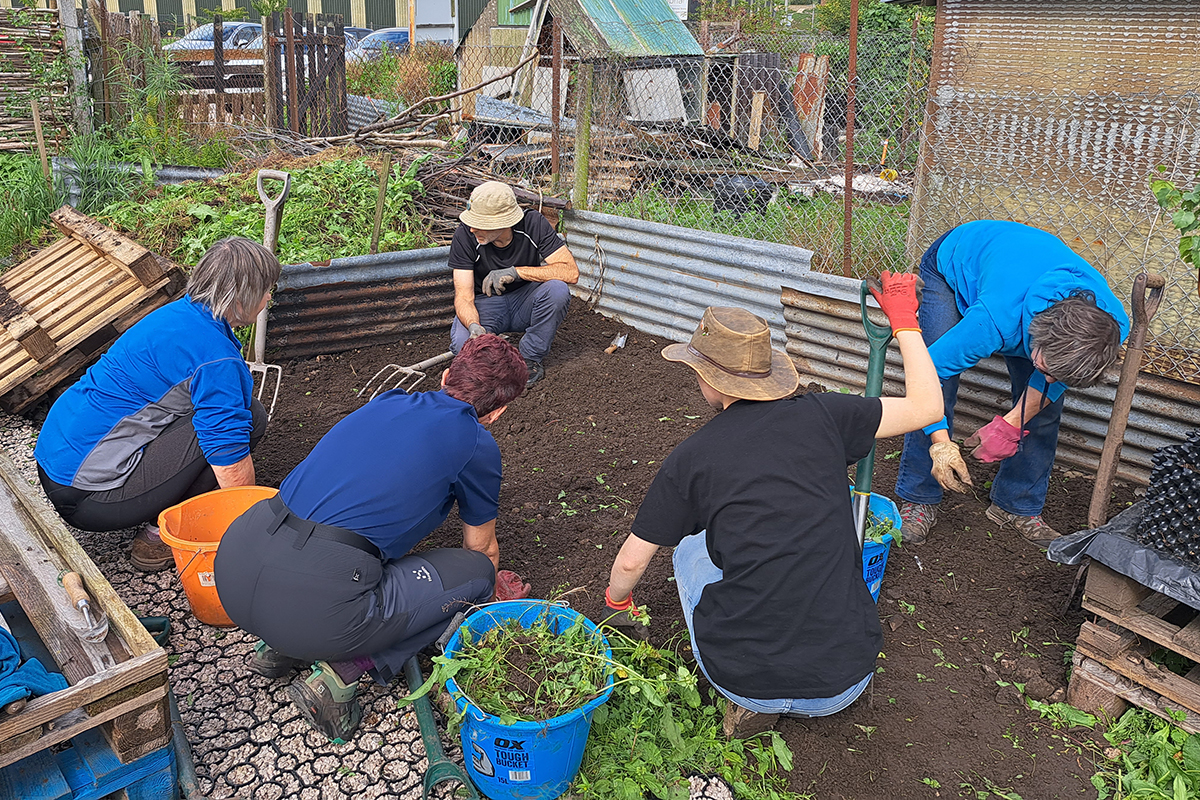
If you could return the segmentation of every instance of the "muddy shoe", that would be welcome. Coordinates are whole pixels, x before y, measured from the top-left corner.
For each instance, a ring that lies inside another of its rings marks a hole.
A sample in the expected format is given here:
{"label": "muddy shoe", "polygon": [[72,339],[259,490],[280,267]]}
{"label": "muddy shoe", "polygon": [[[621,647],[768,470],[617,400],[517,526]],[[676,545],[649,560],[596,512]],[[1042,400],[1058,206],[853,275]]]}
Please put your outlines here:
{"label": "muddy shoe", "polygon": [[303,661],[285,655],[270,647],[261,639],[255,646],[254,650],[247,662],[248,668],[253,672],[268,678],[279,678],[304,665]]}
{"label": "muddy shoe", "polygon": [[297,678],[288,688],[289,695],[308,721],[335,744],[345,744],[353,735],[361,721],[362,711],[356,698],[357,682],[346,685],[327,662],[319,661],[313,665],[312,673],[306,678]]}
{"label": "muddy shoe", "polygon": [[158,527],[147,524],[138,532],[133,541],[130,556],[130,560],[135,569],[144,572],[156,572],[166,569],[174,564],[174,556],[171,548],[160,539]]}
{"label": "muddy shoe", "polygon": [[1061,535],[1045,523],[1041,515],[1026,516],[1014,514],[1005,511],[993,503],[985,512],[987,517],[1001,527],[1010,523],[1025,540],[1040,548],[1046,548]]}
{"label": "muddy shoe", "polygon": [[757,713],[729,701],[723,720],[723,731],[726,739],[745,739],[772,729],[779,718],[779,714],[767,714]]}
{"label": "muddy shoe", "polygon": [[526,388],[531,387],[539,381],[545,376],[545,371],[543,365],[538,361],[533,361],[526,358],[525,362],[528,372],[528,376]]}
{"label": "muddy shoe", "polygon": [[920,545],[926,541],[930,530],[937,520],[938,506],[905,502],[901,507],[900,511],[902,520],[901,532],[903,545]]}

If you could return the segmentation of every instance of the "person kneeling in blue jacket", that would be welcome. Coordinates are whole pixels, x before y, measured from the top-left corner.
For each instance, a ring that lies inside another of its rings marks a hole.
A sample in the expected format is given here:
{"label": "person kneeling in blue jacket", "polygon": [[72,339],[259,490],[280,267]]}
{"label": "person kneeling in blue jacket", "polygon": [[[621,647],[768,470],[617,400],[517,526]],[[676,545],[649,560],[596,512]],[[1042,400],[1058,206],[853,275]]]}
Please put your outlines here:
{"label": "person kneeling in blue jacket", "polygon": [[964,492],[972,479],[951,433],[960,373],[992,355],[1003,355],[1010,373],[1013,408],[973,433],[965,442],[975,457],[984,462],[1003,462],[992,484],[988,518],[1002,527],[1010,524],[1030,543],[1044,548],[1059,535],[1042,518],[1066,389],[1094,386],[1115,360],[1129,329],[1129,318],[1103,276],[1058,238],[1046,232],[1015,222],[984,220],[959,225],[936,240],[921,258],[920,275],[925,285],[920,312],[921,328],[942,384],[946,414],[941,421],[906,436],[896,486],[902,505],[904,544],[923,544],[936,520],[943,489]]}

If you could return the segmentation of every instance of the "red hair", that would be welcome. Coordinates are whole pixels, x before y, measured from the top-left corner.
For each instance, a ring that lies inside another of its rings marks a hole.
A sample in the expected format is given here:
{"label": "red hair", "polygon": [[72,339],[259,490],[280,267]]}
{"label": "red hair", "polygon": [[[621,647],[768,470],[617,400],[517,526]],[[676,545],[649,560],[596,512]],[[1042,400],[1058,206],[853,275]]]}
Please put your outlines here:
{"label": "red hair", "polygon": [[467,341],[447,370],[444,391],[451,396],[472,405],[480,417],[506,405],[523,393],[528,376],[528,371],[523,358],[515,347],[497,335],[486,334]]}

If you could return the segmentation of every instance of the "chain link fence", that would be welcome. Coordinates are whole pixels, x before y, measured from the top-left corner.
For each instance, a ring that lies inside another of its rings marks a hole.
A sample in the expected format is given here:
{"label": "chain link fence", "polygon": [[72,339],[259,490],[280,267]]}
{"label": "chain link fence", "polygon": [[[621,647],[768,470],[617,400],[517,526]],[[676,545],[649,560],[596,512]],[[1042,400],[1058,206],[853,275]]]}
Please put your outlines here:
{"label": "chain link fence", "polygon": [[[913,268],[932,239],[959,223],[984,218],[1014,219],[1055,233],[1107,276],[1118,296],[1128,303],[1134,275],[1146,269],[1167,275],[1168,291],[1151,329],[1146,371],[1200,383],[1200,320],[1195,275],[1177,258],[1177,234],[1155,205],[1147,180],[1159,164],[1188,186],[1200,170],[1200,134],[1197,92],[1146,92],[1146,86],[1171,86],[1171,81],[1130,80],[1130,92],[969,90],[942,85],[930,93],[931,38],[924,29],[859,34],[854,89],[852,233],[849,264],[844,259],[844,186],[850,50],[847,37],[780,30],[761,36],[703,30],[704,55],[578,57],[568,39],[556,59],[550,24],[535,43],[539,56],[533,65],[464,98],[464,114],[493,171],[534,190],[574,197],[575,207],[811,249],[815,270],[860,276]],[[535,45],[522,43],[523,29],[499,44],[468,41],[456,54],[460,88],[510,72]],[[554,97],[558,107],[558,134],[554,135]]]}

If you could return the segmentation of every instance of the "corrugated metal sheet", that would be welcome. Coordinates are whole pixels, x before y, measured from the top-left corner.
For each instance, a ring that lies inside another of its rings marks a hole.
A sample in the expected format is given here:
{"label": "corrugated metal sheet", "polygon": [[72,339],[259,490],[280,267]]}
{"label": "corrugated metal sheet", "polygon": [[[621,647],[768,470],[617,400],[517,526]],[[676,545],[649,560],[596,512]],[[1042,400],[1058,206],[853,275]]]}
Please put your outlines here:
{"label": "corrugated metal sheet", "polygon": [[435,330],[448,330],[453,316],[453,285],[448,263],[449,247],[435,248],[334,259],[326,265],[303,264],[285,265],[276,289],[268,323],[268,343],[274,357],[298,357],[337,352],[396,340],[405,333]]}
{"label": "corrugated metal sheet", "polygon": [[347,95],[347,106],[348,130],[353,131],[383,119],[389,118],[403,110],[403,106],[398,103],[363,96]]}
{"label": "corrugated metal sheet", "polygon": [[[831,388],[844,387],[858,391],[864,389],[868,348],[858,305],[859,282],[838,276],[811,273],[782,293],[788,350],[801,373]],[[1144,374],[1140,375],[1117,475],[1122,479],[1147,484],[1154,450],[1183,439],[1187,431],[1200,425],[1200,386]],[[1057,452],[1057,462],[1094,472],[1103,446],[1119,371],[1111,368],[1104,383],[1090,389],[1068,391]],[[1003,358],[992,357],[963,374],[955,414],[956,431],[960,438],[1012,407],[1008,374]],[[894,344],[888,351],[884,388],[884,395],[903,395],[903,376],[898,348]]]}
{"label": "corrugated metal sheet", "polygon": [[775,346],[782,347],[786,340],[779,296],[782,285],[793,285],[810,270],[812,252],[799,248],[591,212],[568,211],[564,213],[566,238],[580,268],[582,278],[572,292],[585,299],[598,297],[596,311],[640,330],[679,342],[689,339],[707,305],[731,305],[743,307],[769,321]]}
{"label": "corrugated metal sheet", "polygon": [[[591,19],[612,52],[619,55],[634,57],[648,57],[678,55],[702,55],[702,49],[665,0],[579,0],[579,4]],[[570,23],[568,18],[564,23],[569,29]]]}

